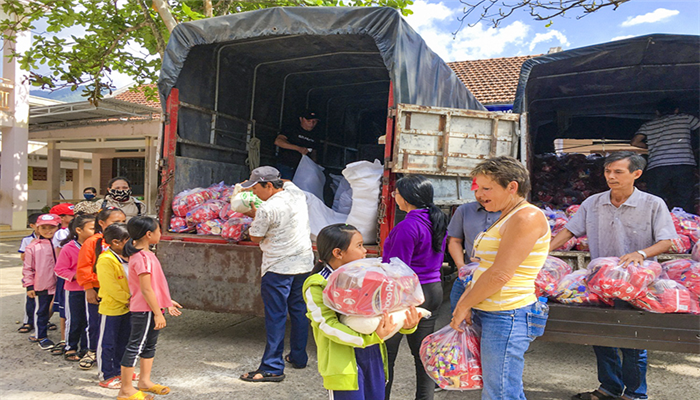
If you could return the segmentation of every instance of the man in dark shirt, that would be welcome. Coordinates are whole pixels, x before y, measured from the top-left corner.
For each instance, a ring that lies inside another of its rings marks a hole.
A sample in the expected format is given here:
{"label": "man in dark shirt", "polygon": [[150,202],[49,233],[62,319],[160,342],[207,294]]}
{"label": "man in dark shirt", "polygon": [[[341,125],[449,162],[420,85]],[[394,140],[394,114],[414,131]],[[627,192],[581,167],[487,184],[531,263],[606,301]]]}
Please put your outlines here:
{"label": "man in dark shirt", "polygon": [[314,130],[319,120],[317,113],[311,110],[307,110],[299,117],[300,125],[288,130],[286,129],[277,136],[274,143],[278,148],[278,160],[277,169],[280,171],[282,179],[292,179],[295,171],[301,159],[302,155],[307,155],[315,160],[319,146],[319,141]]}

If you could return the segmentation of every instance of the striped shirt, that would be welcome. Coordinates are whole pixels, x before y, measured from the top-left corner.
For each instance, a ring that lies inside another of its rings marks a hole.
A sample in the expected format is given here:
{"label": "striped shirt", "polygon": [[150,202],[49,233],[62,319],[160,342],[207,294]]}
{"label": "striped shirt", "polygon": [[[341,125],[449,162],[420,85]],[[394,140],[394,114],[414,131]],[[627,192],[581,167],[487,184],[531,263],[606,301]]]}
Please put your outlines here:
{"label": "striped shirt", "polygon": [[[548,255],[551,234],[549,229],[546,234],[538,239],[530,253],[516,269],[514,277],[497,292],[478,304],[473,308],[485,311],[500,311],[518,309],[533,303],[536,301],[534,282]],[[475,256],[481,259],[473,277],[475,283],[485,271],[492,266],[500,247],[502,237],[499,229],[519,210],[527,207],[531,207],[541,211],[531,204],[526,204],[517,208],[509,215],[486,231],[476,239]],[[543,212],[541,218],[545,218]]]}
{"label": "striped shirt", "polygon": [[645,123],[639,129],[636,134],[645,136],[646,142],[649,152],[649,161],[647,170],[662,166],[685,165],[696,166],[691,144],[691,131],[700,128],[700,120],[692,115],[682,114],[674,114],[660,117]]}

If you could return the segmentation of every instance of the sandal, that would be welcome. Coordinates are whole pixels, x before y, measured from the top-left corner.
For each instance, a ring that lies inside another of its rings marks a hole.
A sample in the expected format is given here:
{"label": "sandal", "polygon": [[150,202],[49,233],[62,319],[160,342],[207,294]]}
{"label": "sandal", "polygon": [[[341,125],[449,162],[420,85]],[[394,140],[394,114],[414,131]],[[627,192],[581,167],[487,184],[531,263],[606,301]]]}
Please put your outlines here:
{"label": "sandal", "polygon": [[[280,382],[284,380],[285,376],[284,374],[278,375],[274,375],[268,372],[260,370],[255,370],[257,371],[252,371],[240,376],[241,380],[249,382]],[[255,375],[259,375],[262,377],[255,380]]]}
{"label": "sandal", "polygon": [[306,365],[300,365],[293,362],[291,360],[290,354],[287,354],[284,358],[285,362],[289,363],[295,369],[302,369],[306,368]]}
{"label": "sandal", "polygon": [[67,361],[74,362],[78,362],[82,359],[81,358],[75,350],[70,350],[64,353],[64,359]]}
{"label": "sandal", "polygon": [[80,358],[79,367],[84,370],[88,370],[91,369],[94,365],[96,361],[96,357],[95,352],[89,350],[81,360]]}
{"label": "sandal", "polygon": [[50,323],[47,325],[47,329],[53,331],[57,330],[57,325],[53,323]]}
{"label": "sandal", "polygon": [[40,338],[39,340],[36,336],[29,336],[28,339],[31,342],[36,343],[40,342]]}
{"label": "sandal", "polygon": [[25,324],[23,324],[18,330],[19,333],[28,333],[32,331],[33,330],[33,326],[27,323]]}
{"label": "sandal", "polygon": [[157,384],[155,384],[149,388],[138,388],[140,391],[144,392],[155,393],[153,394],[164,395],[170,393],[170,389],[169,387]]}
{"label": "sandal", "polygon": [[66,345],[65,341],[61,341],[55,345],[51,350],[50,353],[53,355],[59,355],[59,356],[64,354]]}
{"label": "sandal", "polygon": [[591,392],[580,393],[575,395],[571,397],[571,400],[615,400],[619,398],[615,396],[611,396],[604,393],[597,389]]}
{"label": "sandal", "polygon": [[154,396],[150,395],[146,395],[143,391],[139,391],[134,394],[134,395],[127,397],[117,397],[117,400],[149,400],[154,399]]}

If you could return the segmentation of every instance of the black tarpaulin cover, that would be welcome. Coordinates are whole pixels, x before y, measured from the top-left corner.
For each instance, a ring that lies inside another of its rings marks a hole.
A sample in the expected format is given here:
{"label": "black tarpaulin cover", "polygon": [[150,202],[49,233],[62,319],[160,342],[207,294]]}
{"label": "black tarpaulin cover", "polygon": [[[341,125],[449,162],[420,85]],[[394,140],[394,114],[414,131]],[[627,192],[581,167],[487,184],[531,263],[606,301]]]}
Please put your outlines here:
{"label": "black tarpaulin cover", "polygon": [[[429,49],[421,37],[403,20],[398,11],[390,8],[342,7],[287,7],[265,9],[179,24],[172,32],[163,60],[161,73],[158,85],[162,105],[172,89],[176,86],[189,54],[198,47],[213,49],[208,53],[215,53],[218,46],[235,42],[244,43],[249,40],[266,37],[276,37],[350,35],[370,36],[374,42],[394,87],[395,102],[431,106],[485,110],[441,58]],[[204,80],[200,85],[210,85],[205,76],[213,73],[209,70],[205,73],[187,75],[190,80],[200,78]],[[211,55],[199,52],[195,56],[211,59]]]}

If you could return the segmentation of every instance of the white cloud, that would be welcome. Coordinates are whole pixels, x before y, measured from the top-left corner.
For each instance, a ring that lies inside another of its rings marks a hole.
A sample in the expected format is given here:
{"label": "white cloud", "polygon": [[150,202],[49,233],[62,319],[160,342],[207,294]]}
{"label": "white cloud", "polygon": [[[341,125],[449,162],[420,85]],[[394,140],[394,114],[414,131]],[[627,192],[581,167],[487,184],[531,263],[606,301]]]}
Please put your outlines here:
{"label": "white cloud", "polygon": [[570,44],[568,40],[564,34],[557,30],[551,30],[546,33],[537,33],[534,38],[530,43],[529,50],[532,52],[538,43],[548,42],[554,39],[559,41],[562,46],[567,46]]}
{"label": "white cloud", "polygon": [[628,39],[634,37],[634,35],[626,35],[622,36],[618,36],[614,37],[609,41],[614,41]]}
{"label": "white cloud", "polygon": [[419,30],[420,28],[432,25],[435,21],[443,21],[452,18],[456,10],[451,9],[440,2],[436,4],[427,2],[422,0],[417,0],[410,6],[410,10],[414,13],[404,18],[415,30]]}
{"label": "white cloud", "polygon": [[646,14],[640,15],[634,17],[630,17],[620,25],[623,27],[628,27],[645,23],[653,23],[661,21],[669,18],[679,14],[679,10],[671,10],[662,8],[658,8],[652,12]]}

